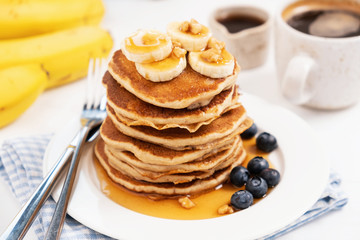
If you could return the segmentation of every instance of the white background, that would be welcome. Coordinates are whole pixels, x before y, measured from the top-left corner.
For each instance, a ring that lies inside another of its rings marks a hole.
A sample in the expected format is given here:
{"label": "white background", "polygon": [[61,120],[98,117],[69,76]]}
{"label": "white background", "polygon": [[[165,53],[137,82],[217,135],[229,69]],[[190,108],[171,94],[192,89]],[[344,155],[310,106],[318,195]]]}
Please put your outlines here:
{"label": "white background", "polygon": [[[355,239],[360,237],[360,179],[358,175],[360,167],[360,104],[342,110],[332,111],[321,111],[292,105],[285,100],[279,92],[274,60],[273,49],[271,48],[266,65],[252,70],[242,71],[239,76],[238,83],[243,91],[259,96],[269,102],[291,110],[302,118],[312,127],[324,146],[326,156],[330,162],[331,167],[341,174],[343,180],[342,187],[349,197],[349,202],[342,210],[332,212],[321,218],[286,235],[280,239]],[[103,26],[110,29],[115,40],[115,49],[119,48],[119,40],[140,28],[154,28],[164,31],[167,23],[174,20],[186,20],[193,18],[207,25],[210,14],[216,7],[234,4],[249,4],[261,6],[266,9],[274,16],[284,1],[214,1],[206,0],[190,1],[162,0],[156,1],[126,0],[105,0],[106,8],[106,13]],[[51,133],[62,127],[67,121],[80,112],[84,91],[85,82],[81,80],[74,83],[44,92],[28,110],[14,123],[0,130],[0,143],[7,139],[11,138],[44,133]],[[3,180],[0,179],[0,234],[4,230],[11,220],[16,214],[20,207]],[[26,239],[36,239],[30,231]],[[269,42],[273,48],[273,39]]]}

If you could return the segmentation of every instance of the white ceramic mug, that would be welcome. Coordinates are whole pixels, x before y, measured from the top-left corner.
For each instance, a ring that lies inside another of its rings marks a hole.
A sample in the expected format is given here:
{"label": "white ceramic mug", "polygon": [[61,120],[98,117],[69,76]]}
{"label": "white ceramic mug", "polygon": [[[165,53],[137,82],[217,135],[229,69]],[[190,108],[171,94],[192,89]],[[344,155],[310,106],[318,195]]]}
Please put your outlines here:
{"label": "white ceramic mug", "polygon": [[357,102],[360,98],[360,36],[344,38],[331,38],[319,37],[306,34],[294,29],[286,23],[284,14],[289,3],[275,15],[275,58],[280,87],[283,95],[290,101],[295,104],[301,104],[312,107],[322,109],[338,109],[347,107]]}
{"label": "white ceramic mug", "polygon": [[[265,10],[256,6],[244,5],[235,5],[233,6],[223,7],[215,10],[210,16],[209,25],[214,37],[225,42],[227,48],[236,58],[242,70],[255,68],[261,66],[266,61],[269,47],[269,37],[271,29],[271,21],[270,14]],[[231,16],[248,16],[257,18],[263,21],[261,25],[243,30],[235,33],[230,33],[225,26],[220,23],[218,19],[225,19]]]}

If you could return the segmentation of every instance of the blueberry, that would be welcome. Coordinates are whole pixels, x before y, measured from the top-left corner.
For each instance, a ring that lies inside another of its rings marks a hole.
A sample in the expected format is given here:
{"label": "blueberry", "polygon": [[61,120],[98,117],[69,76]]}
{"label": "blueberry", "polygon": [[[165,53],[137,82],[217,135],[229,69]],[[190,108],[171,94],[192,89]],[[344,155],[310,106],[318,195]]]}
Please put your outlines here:
{"label": "blueberry", "polygon": [[280,179],[280,174],[277,170],[270,168],[266,169],[265,169],[260,173],[260,177],[261,177],[266,181],[268,186],[270,187],[274,187],[275,186],[279,183]]}
{"label": "blueberry", "polygon": [[238,166],[233,168],[230,174],[230,180],[233,185],[237,187],[241,187],[248,181],[250,174],[248,170],[244,167],[242,166]]}
{"label": "blueberry", "polygon": [[270,152],[277,148],[278,147],[276,138],[272,135],[266,132],[260,133],[256,140],[256,144],[258,148],[259,149],[265,152]]}
{"label": "blueberry", "polygon": [[245,209],[252,205],[253,201],[253,197],[251,193],[249,191],[243,190],[239,190],[232,195],[231,200],[231,204],[234,208],[238,210]]}
{"label": "blueberry", "polygon": [[257,175],[255,174],[260,174],[263,170],[269,167],[269,164],[267,160],[260,156],[257,156],[250,160],[247,166],[248,171],[252,174]]}
{"label": "blueberry", "polygon": [[267,192],[268,188],[266,181],[262,178],[257,176],[250,178],[246,184],[246,190],[250,192],[252,194],[254,198],[260,198],[264,196]]}
{"label": "blueberry", "polygon": [[255,136],[257,132],[257,127],[255,123],[254,123],[249,127],[251,128],[249,128],[242,133],[240,135],[242,139],[249,139]]}

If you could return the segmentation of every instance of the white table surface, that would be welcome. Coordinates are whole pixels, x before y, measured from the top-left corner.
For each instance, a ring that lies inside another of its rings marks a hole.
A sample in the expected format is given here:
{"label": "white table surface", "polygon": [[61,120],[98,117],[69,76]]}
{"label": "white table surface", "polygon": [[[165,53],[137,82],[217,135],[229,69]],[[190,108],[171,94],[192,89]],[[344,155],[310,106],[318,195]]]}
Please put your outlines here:
{"label": "white table surface", "polygon": [[[360,104],[339,111],[322,111],[291,105],[281,95],[278,89],[277,79],[274,61],[273,50],[271,49],[266,64],[256,69],[241,72],[238,81],[242,90],[255,95],[259,96],[269,102],[291,110],[302,118],[310,125],[321,140],[326,150],[325,155],[329,160],[331,167],[341,174],[343,181],[342,186],[349,196],[349,203],[341,210],[333,212],[284,236],[280,239],[360,239],[360,179],[358,175],[360,167]],[[115,40],[115,48],[119,48],[119,40],[140,28],[154,28],[164,31],[167,23],[174,20],[186,20],[193,18],[207,25],[209,16],[215,7],[237,3],[260,5],[267,9],[273,14],[275,13],[283,1],[214,1],[191,1],[161,0],[157,1],[105,0],[106,12],[103,25],[111,29]],[[20,118],[10,125],[0,130],[0,143],[10,138],[54,132],[80,111],[84,92],[85,81],[81,80],[70,84],[44,92],[36,101]],[[0,234],[4,230],[20,208],[17,201],[1,178],[0,183]],[[25,239],[35,239],[34,233],[29,232]]]}

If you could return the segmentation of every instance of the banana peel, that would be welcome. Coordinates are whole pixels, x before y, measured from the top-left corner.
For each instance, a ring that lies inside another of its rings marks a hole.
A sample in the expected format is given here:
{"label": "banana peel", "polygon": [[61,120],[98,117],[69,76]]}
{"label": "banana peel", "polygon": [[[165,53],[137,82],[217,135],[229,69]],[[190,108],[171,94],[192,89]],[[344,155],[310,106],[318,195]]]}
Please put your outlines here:
{"label": "banana peel", "polygon": [[46,86],[48,77],[47,73],[40,64],[23,64],[25,65],[20,65],[3,69],[0,69],[0,128],[12,122],[25,112],[28,108],[44,90]]}
{"label": "banana peel", "polygon": [[82,26],[49,33],[29,37],[7,40],[0,40],[0,69],[22,64],[35,63],[42,65],[48,74],[47,88],[55,87],[67,83],[71,82],[86,76],[88,67],[89,59],[99,57],[106,58],[109,54],[113,46],[113,41],[109,33],[105,30],[98,26]]}
{"label": "banana peel", "polygon": [[51,32],[83,25],[98,25],[104,16],[105,10],[102,0],[0,0],[0,39],[19,38]]}

